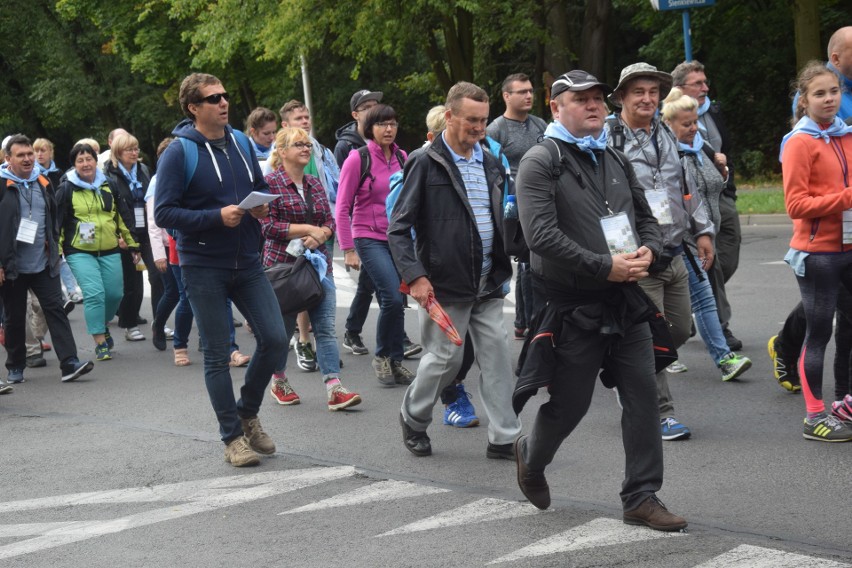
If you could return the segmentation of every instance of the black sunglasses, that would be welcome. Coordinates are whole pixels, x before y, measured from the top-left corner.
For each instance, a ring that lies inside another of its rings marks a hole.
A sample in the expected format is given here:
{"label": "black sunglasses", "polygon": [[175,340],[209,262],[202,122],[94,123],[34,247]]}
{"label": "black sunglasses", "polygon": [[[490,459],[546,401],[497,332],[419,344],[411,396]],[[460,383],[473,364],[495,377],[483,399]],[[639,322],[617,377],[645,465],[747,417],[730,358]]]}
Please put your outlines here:
{"label": "black sunglasses", "polygon": [[200,104],[204,102],[211,104],[219,104],[223,97],[225,101],[229,101],[230,96],[228,92],[223,92],[209,95],[198,100],[196,104]]}

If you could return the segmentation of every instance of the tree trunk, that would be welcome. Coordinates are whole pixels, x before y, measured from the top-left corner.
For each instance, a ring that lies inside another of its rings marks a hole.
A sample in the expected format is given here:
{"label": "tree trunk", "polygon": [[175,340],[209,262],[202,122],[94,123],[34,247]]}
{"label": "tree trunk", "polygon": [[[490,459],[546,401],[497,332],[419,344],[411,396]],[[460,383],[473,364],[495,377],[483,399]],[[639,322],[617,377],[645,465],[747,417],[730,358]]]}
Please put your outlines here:
{"label": "tree trunk", "polygon": [[823,58],[820,47],[819,8],[820,0],[793,0],[793,12],[797,69],[801,69],[809,60]]}
{"label": "tree trunk", "polygon": [[588,0],[586,5],[580,49],[579,67],[599,78],[604,78],[607,69],[606,62],[608,33],[609,29],[609,20],[613,11],[612,0]]}

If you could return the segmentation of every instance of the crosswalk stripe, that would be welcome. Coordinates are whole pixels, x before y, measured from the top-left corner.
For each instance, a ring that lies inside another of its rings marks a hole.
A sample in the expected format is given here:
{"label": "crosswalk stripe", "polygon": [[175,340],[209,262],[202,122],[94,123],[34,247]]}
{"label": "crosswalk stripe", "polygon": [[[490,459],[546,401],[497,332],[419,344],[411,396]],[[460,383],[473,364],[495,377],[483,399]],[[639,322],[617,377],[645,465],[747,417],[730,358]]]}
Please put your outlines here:
{"label": "crosswalk stripe", "polygon": [[533,506],[527,503],[521,503],[490,498],[485,498],[474,502],[392,530],[376,536],[382,537],[470,524],[475,523],[502,520],[542,513]]}
{"label": "crosswalk stripe", "polygon": [[388,480],[375,483],[352,491],[280,513],[278,515],[285,515],[338,507],[349,506],[382,501],[388,501],[405,498],[410,498],[427,495],[449,492],[449,489],[438,488],[401,481]]}
{"label": "crosswalk stripe", "polygon": [[607,518],[598,518],[569,530],[544,539],[490,562],[492,564],[514,561],[524,558],[547,555],[570,551],[672,537],[685,536],[686,533],[656,531],[646,527],[629,526],[618,520]]}
{"label": "crosswalk stripe", "polygon": [[[34,536],[28,539],[0,546],[0,560],[155,524],[293,491],[352,475],[356,470],[351,466],[321,467],[235,476],[113,491],[98,492],[7,503],[4,510],[33,510],[59,506],[116,503],[172,502],[167,506],[114,519],[78,521],[69,524],[37,523],[29,525],[8,525],[22,536]],[[6,526],[0,524],[0,535],[4,535]]]}
{"label": "crosswalk stripe", "polygon": [[761,547],[749,545],[741,545],[725,553],[695,567],[696,568],[848,568],[852,565],[818,558]]}

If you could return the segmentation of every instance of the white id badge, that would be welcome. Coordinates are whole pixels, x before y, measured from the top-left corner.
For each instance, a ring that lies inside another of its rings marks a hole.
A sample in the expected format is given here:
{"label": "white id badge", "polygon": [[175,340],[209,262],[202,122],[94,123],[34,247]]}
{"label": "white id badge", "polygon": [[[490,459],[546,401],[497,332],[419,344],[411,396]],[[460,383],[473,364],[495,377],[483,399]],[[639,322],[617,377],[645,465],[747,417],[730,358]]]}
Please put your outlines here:
{"label": "white id badge", "polygon": [[289,244],[285,251],[288,254],[292,256],[297,257],[303,254],[306,249],[304,244],[301,239],[292,239]]}
{"label": "white id badge", "polygon": [[852,244],[852,209],[844,210],[842,214],[842,244]]}
{"label": "white id badge", "polygon": [[645,195],[653,214],[660,225],[669,225],[674,224],[667,192],[663,190],[653,190],[651,191],[646,191]]}
{"label": "white id badge", "polygon": [[38,223],[29,219],[21,219],[20,225],[17,233],[16,240],[28,244],[34,244],[38,227]]}
{"label": "white id badge", "polygon": [[631,253],[636,251],[638,248],[634,234],[627,215],[624,211],[600,218],[600,223],[608,246],[611,254]]}
{"label": "white id badge", "polygon": [[95,240],[95,223],[84,222],[79,224],[79,242],[82,244],[94,244]]}
{"label": "white id badge", "polygon": [[146,219],[145,211],[144,207],[138,207],[138,206],[134,208],[135,220],[135,226],[138,228],[144,228]]}

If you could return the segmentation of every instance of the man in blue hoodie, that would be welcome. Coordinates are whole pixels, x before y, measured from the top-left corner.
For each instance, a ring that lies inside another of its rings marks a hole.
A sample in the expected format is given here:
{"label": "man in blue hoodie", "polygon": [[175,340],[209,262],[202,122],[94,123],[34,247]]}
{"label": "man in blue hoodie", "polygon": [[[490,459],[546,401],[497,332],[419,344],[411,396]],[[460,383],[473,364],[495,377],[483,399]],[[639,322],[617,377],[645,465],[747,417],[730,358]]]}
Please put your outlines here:
{"label": "man in blue hoodie", "polygon": [[[176,230],[178,251],[187,295],[194,313],[203,345],[205,381],[211,402],[218,419],[227,462],[238,467],[259,464],[258,453],[267,455],[275,453],[275,444],[263,430],[257,416],[264,394],[274,370],[282,366],[287,342],[277,299],[263,271],[260,258],[261,234],[258,219],[268,215],[268,204],[244,211],[237,205],[253,191],[264,191],[268,189],[257,160],[240,133],[228,125],[228,95],[218,78],[208,74],[194,73],[183,80],[179,93],[179,101],[186,118],[171,132],[176,138],[159,159],[155,212],[157,226]],[[230,322],[229,297],[247,318],[257,341],[257,348],[246,371],[239,401],[235,400],[229,368],[230,344]]]}

